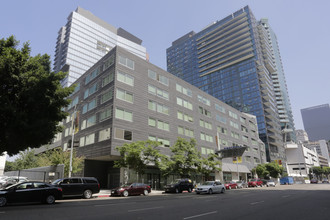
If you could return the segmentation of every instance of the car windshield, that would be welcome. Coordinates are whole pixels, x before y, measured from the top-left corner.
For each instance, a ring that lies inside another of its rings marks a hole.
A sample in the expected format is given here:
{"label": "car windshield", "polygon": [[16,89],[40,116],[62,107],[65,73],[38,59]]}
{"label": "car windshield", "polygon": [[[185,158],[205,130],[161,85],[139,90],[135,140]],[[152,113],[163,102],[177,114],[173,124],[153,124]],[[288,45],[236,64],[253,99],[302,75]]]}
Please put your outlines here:
{"label": "car windshield", "polygon": [[176,184],[181,182],[181,180],[179,179],[175,179],[177,180],[173,180],[170,184]]}
{"label": "car windshield", "polygon": [[202,184],[203,185],[213,185],[215,183],[212,181],[207,181]]}

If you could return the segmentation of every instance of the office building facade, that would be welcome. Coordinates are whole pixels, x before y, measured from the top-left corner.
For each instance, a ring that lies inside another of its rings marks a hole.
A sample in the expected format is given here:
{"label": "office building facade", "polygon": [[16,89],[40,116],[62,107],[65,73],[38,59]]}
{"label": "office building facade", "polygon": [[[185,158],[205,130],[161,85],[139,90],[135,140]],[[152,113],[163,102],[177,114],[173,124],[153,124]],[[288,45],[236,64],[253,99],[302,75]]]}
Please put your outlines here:
{"label": "office building facade", "polygon": [[330,140],[330,109],[329,104],[326,104],[322,105],[301,109],[301,113],[303,121],[304,129],[307,133],[310,141],[326,140]]}
{"label": "office building facade", "polygon": [[126,49],[144,59],[147,59],[146,49],[141,44],[143,41],[121,28],[116,28],[97,17],[87,10],[86,10],[79,7],[68,16],[66,25],[59,30],[56,44],[54,64],[54,71],[57,72],[61,71],[68,72],[68,75],[61,83],[63,87],[69,86],[75,81],[108,52],[114,47],[118,45]]}
{"label": "office building facade", "polygon": [[[293,123],[292,116],[284,113],[290,113],[289,104],[289,100],[286,92],[284,96],[280,97],[282,91],[286,91],[284,75],[283,71],[278,71],[277,64],[282,68],[279,55],[278,47],[274,33],[271,30],[266,20],[257,21],[248,6],[247,6],[219,21],[217,21],[197,33],[192,31],[173,42],[171,47],[167,48],[167,71],[183,79],[204,91],[241,111],[250,113],[257,117],[260,139],[265,143],[267,155],[267,161],[285,161],[285,147],[283,144],[283,137],[290,139],[294,139],[294,135],[290,135],[282,136],[281,121],[288,124],[287,128],[293,128]],[[280,118],[279,110],[287,109],[283,113]],[[277,46],[275,52],[273,46]]]}
{"label": "office building facade", "polygon": [[[259,164],[266,162],[266,154],[264,144],[259,138],[256,117],[246,113],[241,112],[186,82],[120,47],[115,47],[75,82],[76,90],[71,96],[72,103],[67,107],[66,111],[72,114],[75,108],[79,113],[79,131],[74,136],[74,140],[79,142],[78,155],[85,155],[85,166],[83,175],[98,177],[103,187],[113,187],[124,181],[123,169],[113,168],[113,162],[119,158],[119,154],[116,148],[126,143],[144,140],[156,140],[163,144],[158,148],[163,153],[168,155],[170,151],[169,147],[175,144],[178,137],[182,137],[186,139],[195,138],[197,142],[197,147],[203,156],[216,151],[234,146],[243,146],[247,147],[234,171],[227,170],[228,166],[223,166],[223,177],[228,180],[237,178],[246,179],[250,170]],[[64,131],[55,138],[51,148],[61,146],[67,151],[72,132],[72,117],[68,117],[63,123]],[[158,189],[163,185],[159,171],[150,168],[139,181],[143,181]],[[233,158],[226,158],[221,161],[225,164],[233,164]],[[238,170],[240,177],[234,177]]]}

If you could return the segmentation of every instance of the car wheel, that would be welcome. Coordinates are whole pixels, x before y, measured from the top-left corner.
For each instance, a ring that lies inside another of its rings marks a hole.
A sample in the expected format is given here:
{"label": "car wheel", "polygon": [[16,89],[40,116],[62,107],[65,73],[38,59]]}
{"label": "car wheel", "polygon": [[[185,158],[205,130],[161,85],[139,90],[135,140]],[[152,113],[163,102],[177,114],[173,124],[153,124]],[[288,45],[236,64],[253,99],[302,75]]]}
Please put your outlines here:
{"label": "car wheel", "polygon": [[209,189],[208,194],[212,194],[213,193],[212,189]]}
{"label": "car wheel", "polygon": [[0,207],[5,206],[7,202],[7,199],[4,197],[0,197]]}
{"label": "car wheel", "polygon": [[188,188],[188,192],[191,193],[192,192],[192,188]]}
{"label": "car wheel", "polygon": [[143,192],[143,195],[147,196],[149,194],[148,190],[145,189]]}
{"label": "car wheel", "polygon": [[55,199],[54,195],[48,195],[45,199],[45,203],[48,204],[54,204],[55,203]]}
{"label": "car wheel", "polygon": [[221,193],[225,193],[225,188],[222,188]]}
{"label": "car wheel", "polygon": [[228,189],[231,190],[231,186],[229,186]]}
{"label": "car wheel", "polygon": [[127,197],[129,194],[127,190],[126,190],[121,194],[125,197]]}
{"label": "car wheel", "polygon": [[85,199],[90,199],[92,196],[92,191],[88,189],[84,191],[83,196]]}

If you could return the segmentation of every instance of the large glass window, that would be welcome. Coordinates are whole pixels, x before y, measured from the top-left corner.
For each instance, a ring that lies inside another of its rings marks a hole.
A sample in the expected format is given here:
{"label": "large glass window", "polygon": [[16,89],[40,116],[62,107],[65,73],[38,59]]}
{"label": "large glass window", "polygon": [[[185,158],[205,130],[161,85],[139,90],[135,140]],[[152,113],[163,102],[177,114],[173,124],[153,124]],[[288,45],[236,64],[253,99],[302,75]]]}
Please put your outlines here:
{"label": "large glass window", "polygon": [[204,108],[200,106],[199,107],[199,112],[204,115],[208,117],[211,117],[211,112]]}
{"label": "large glass window", "polygon": [[181,98],[177,97],[177,104],[191,110],[193,110],[193,108],[192,103],[191,103],[188,101]]}
{"label": "large glass window", "polygon": [[112,89],[109,90],[103,94],[101,96],[101,104],[105,103],[107,101],[112,99]]}
{"label": "large glass window", "polygon": [[176,84],[176,89],[177,91],[186,95],[190,97],[192,97],[192,91],[188,88],[186,88],[178,84]]}
{"label": "large glass window", "polygon": [[119,55],[119,62],[120,64],[125,66],[133,70],[134,70],[134,61],[127,58],[121,55]]}
{"label": "large glass window", "polygon": [[124,130],[126,129],[115,128],[115,138],[118,139],[131,141],[132,139],[132,131]]}
{"label": "large glass window", "polygon": [[217,110],[223,113],[227,113],[226,112],[225,108],[219,105],[220,104],[215,104],[215,106],[216,110]]}
{"label": "large glass window", "polygon": [[159,112],[159,113],[163,113],[164,114],[169,115],[169,108],[166,106],[153,101],[149,100],[148,105],[148,109]]}
{"label": "large glass window", "polygon": [[105,61],[104,62],[104,70],[108,68],[109,67],[114,64],[114,55],[112,55]]}
{"label": "large glass window", "polygon": [[97,90],[97,83],[93,84],[89,89],[86,89],[84,95],[84,99],[85,99],[89,96],[96,92]]}
{"label": "large glass window", "polygon": [[169,79],[166,77],[156,73],[155,71],[149,70],[148,71],[148,77],[161,83],[164,85],[168,86],[169,84]]}
{"label": "large glass window", "polygon": [[100,131],[99,132],[99,142],[102,141],[110,139],[110,128],[106,128],[108,129],[104,129]]}
{"label": "large glass window", "polygon": [[85,145],[93,144],[95,141],[95,134],[93,133],[94,134],[87,135],[85,141]]}
{"label": "large glass window", "polygon": [[120,72],[121,71],[117,71],[117,80],[126,84],[131,85],[129,86],[134,86],[134,77],[128,74]]}
{"label": "large glass window", "polygon": [[104,110],[105,111],[100,112],[99,120],[100,122],[105,120],[111,117],[111,111],[112,113],[111,108],[111,107],[108,108]]}
{"label": "large glass window", "polygon": [[116,109],[115,116],[116,118],[132,122],[133,120],[133,113],[129,111],[123,109],[117,108]]}
{"label": "large glass window", "polygon": [[96,124],[96,115],[94,115],[92,116],[87,119],[87,123],[86,126],[87,128],[92,126]]}
{"label": "large glass window", "polygon": [[133,94],[124,90],[118,89],[117,88],[116,97],[116,98],[130,103],[133,103]]}
{"label": "large glass window", "polygon": [[106,86],[108,84],[113,81],[113,75],[114,77],[113,69],[106,77],[102,79],[102,87]]}
{"label": "large glass window", "polygon": [[150,94],[157,95],[157,96],[167,100],[169,100],[169,93],[167,91],[163,90],[151,85],[148,85],[148,91]]}
{"label": "large glass window", "polygon": [[209,106],[210,106],[210,100],[200,95],[196,96],[198,97],[198,101],[199,101]]}
{"label": "large glass window", "polygon": [[193,122],[193,117],[188,115],[189,114],[186,114],[180,111],[178,111],[177,114],[177,118],[181,120],[183,120],[189,122]]}
{"label": "large glass window", "polygon": [[89,103],[88,103],[83,106],[83,113],[82,111],[83,114],[95,108],[96,106],[96,99],[91,100]]}

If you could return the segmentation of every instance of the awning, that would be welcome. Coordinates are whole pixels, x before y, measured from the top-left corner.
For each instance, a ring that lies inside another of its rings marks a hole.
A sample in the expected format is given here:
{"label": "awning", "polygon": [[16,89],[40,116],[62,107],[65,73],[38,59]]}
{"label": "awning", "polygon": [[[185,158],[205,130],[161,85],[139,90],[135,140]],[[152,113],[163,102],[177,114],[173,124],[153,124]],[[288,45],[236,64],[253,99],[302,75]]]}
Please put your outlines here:
{"label": "awning", "polygon": [[225,172],[233,172],[246,173],[250,173],[250,171],[245,165],[237,164],[226,163],[222,163],[222,171]]}

